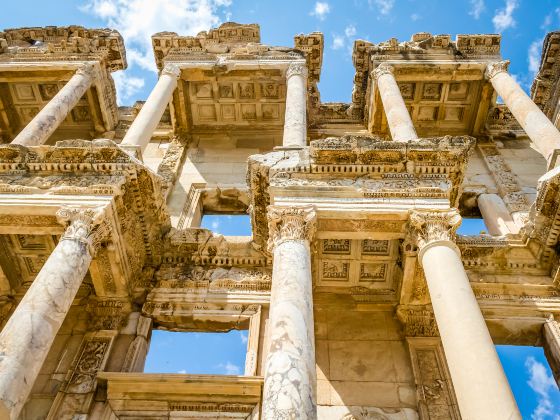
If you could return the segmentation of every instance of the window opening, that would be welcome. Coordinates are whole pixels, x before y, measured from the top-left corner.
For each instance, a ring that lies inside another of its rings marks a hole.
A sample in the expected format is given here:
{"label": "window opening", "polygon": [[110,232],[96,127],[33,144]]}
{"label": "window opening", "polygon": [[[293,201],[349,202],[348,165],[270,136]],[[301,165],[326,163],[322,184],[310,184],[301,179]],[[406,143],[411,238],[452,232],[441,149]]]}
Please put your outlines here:
{"label": "window opening", "polygon": [[245,368],[245,360],[247,352],[248,330],[234,330],[227,332],[181,332],[161,330],[153,330],[144,370],[144,373],[212,374],[225,375],[243,375]]}
{"label": "window opening", "polygon": [[201,223],[201,227],[208,229],[215,233],[221,234],[227,236],[251,236],[252,234],[250,215],[228,214],[204,214]]}

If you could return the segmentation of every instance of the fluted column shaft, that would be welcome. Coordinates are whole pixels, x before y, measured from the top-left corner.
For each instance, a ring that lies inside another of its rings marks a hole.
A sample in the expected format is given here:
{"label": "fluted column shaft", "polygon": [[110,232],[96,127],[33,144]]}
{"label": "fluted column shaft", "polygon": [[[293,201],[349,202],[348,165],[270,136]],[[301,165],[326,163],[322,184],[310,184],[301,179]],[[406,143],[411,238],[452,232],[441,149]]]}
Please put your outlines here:
{"label": "fluted column shaft", "polygon": [[67,314],[92,260],[92,248],[93,234],[100,212],[93,209],[66,209],[60,210],[57,216],[64,222],[70,222],[69,226],[5,326],[0,334],[0,419],[16,419],[27,399],[55,338]]}
{"label": "fluted column shaft", "polygon": [[404,142],[416,139],[418,138],[411,118],[393,73],[392,66],[385,64],[381,64],[373,71],[373,75],[376,81],[388,124],[392,139],[399,142]]}
{"label": "fluted column shaft", "polygon": [[506,105],[521,126],[533,142],[549,164],[555,149],[560,149],[560,132],[542,111],[531,99],[511,76],[507,72],[509,61],[502,61],[487,65],[485,76],[491,83],[498,95],[500,95]]}
{"label": "fluted column shaft", "polygon": [[269,212],[269,247],[273,252],[273,267],[270,312],[268,324],[267,356],[264,370],[263,419],[297,419],[305,420],[317,418],[316,399],[316,372],[310,247],[309,242],[313,233],[315,217],[312,207],[298,208],[284,208],[270,207]]}
{"label": "fluted column shaft", "polygon": [[27,146],[35,146],[44,144],[55,131],[90,87],[94,79],[94,73],[95,69],[93,65],[82,65],[60,91],[56,94],[22,130],[11,143]]}
{"label": "fluted column shaft", "polygon": [[287,88],[286,95],[285,116],[283,138],[283,147],[304,147],[307,143],[307,124],[306,120],[307,104],[307,77],[308,73],[305,63],[298,62],[290,64],[286,74],[286,80]]}
{"label": "fluted column shaft", "polygon": [[176,65],[168,64],[163,69],[156,85],[150,94],[147,100],[136,117],[122,140],[121,144],[129,146],[138,146],[143,152],[149,143],[154,131],[157,127],[165,110],[168,105],[177,86],[180,70]]}
{"label": "fluted column shaft", "polygon": [[453,211],[441,212],[412,212],[411,217],[411,225],[416,231],[419,250],[418,257],[424,271],[435,316],[461,414],[464,420],[504,420],[521,419],[520,413],[499,359],[493,342],[461,261],[460,251],[453,241],[454,233],[461,220],[459,214]]}

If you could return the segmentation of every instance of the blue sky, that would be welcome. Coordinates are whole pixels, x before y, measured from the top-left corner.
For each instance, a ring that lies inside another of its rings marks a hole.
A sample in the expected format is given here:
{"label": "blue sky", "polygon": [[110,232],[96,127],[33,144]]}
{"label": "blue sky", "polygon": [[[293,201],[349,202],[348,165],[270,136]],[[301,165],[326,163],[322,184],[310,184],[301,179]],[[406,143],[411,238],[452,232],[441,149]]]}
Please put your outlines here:
{"label": "blue sky", "polygon": [[[339,0],[310,1],[296,0],[269,1],[229,0],[40,0],[16,1],[0,0],[0,28],[77,24],[89,27],[114,27],[125,36],[129,66],[128,70],[114,74],[120,105],[130,105],[136,100],[145,100],[157,79],[150,41],[151,34],[164,30],[193,35],[227,20],[260,24],[262,42],[267,44],[293,46],[293,35],[321,30],[325,35],[324,63],[320,86],[322,101],[350,101],[354,71],[351,60],[352,41],[359,38],[379,43],[393,37],[407,41],[413,33],[425,31],[437,34],[448,33],[453,36],[459,33],[502,33],[502,56],[511,60],[510,71],[527,90],[538,68],[543,37],[548,31],[560,29],[560,0],[554,0]],[[147,372],[232,373],[243,372],[246,333],[212,334],[197,333],[183,334],[155,331],[147,364]],[[499,353],[525,419],[560,420],[560,396],[540,348],[498,347]],[[223,234],[240,235],[249,226],[245,218],[220,218],[204,219],[204,225]],[[478,234],[482,227],[473,224],[462,229],[462,233]]]}

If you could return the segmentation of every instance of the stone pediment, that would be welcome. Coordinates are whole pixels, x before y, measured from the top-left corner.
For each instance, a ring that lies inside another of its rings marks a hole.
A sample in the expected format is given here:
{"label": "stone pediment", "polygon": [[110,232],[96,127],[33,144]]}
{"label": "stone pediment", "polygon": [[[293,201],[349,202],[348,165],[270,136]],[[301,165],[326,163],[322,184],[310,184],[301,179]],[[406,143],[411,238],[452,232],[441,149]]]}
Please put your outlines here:
{"label": "stone pediment", "polygon": [[54,26],[47,27],[36,27],[7,29],[0,33],[0,61],[37,61],[41,62],[48,61],[99,61],[111,71],[122,70],[127,67],[126,56],[123,39],[118,31],[110,29],[89,29],[79,26],[58,27]]}

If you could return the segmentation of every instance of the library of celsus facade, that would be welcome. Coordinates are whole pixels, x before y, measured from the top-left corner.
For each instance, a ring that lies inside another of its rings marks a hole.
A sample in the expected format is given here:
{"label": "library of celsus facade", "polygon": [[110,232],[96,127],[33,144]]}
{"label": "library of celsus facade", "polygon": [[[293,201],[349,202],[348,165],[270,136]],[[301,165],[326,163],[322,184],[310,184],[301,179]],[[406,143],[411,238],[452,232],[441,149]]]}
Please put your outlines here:
{"label": "library of celsus facade", "polygon": [[[321,32],[295,36],[293,47],[280,47],[261,44],[259,25],[227,23],[193,37],[167,32],[152,35],[159,78],[147,100],[130,107],[118,107],[111,73],[127,67],[123,38],[116,30],[65,27],[7,29],[0,33],[0,389],[0,419],[322,419],[331,420],[520,419],[519,411],[495,349],[496,344],[542,346],[558,383],[560,375],[560,32],[549,34],[544,41],[541,68],[528,96],[508,72],[508,58],[500,55],[500,35],[412,35],[409,41],[393,39],[378,44],[357,40],[352,48],[355,73],[351,103],[323,103],[319,91],[324,41]],[[244,375],[143,374],[152,331],[156,330],[222,332],[237,329],[249,332]],[[250,215],[252,235],[225,237],[199,226],[204,214]],[[483,218],[488,230],[478,235],[458,235],[457,229],[466,218]]]}

